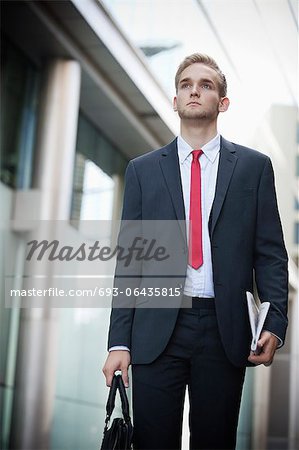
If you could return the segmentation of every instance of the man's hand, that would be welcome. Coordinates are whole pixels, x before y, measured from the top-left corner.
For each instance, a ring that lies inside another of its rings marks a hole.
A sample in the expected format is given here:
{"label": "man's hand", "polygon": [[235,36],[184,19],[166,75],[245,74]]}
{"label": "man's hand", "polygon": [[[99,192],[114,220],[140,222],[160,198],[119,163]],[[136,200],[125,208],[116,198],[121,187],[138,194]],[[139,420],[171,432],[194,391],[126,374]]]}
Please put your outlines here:
{"label": "man's hand", "polygon": [[122,373],[122,377],[125,387],[129,387],[128,369],[130,362],[130,352],[126,350],[114,350],[110,351],[103,368],[103,372],[105,376],[106,380],[106,384],[109,388],[111,385],[113,376],[116,370],[120,370]]}
{"label": "man's hand", "polygon": [[257,353],[251,352],[249,358],[248,356],[248,361],[257,365],[263,364],[267,366],[271,365],[277,347],[279,342],[277,338],[268,331],[263,331],[259,340],[257,344],[257,348],[258,352]]}

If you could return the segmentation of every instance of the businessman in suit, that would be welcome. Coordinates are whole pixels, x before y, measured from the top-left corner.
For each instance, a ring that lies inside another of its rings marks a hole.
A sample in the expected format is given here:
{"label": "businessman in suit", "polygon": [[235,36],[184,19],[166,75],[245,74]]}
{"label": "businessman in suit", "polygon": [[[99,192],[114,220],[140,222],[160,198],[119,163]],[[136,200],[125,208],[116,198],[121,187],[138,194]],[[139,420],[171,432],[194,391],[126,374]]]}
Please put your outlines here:
{"label": "businessman in suit", "polygon": [[[179,449],[181,445],[182,415],[186,385],[188,389],[190,405],[190,449],[234,449],[242,389],[246,366],[263,364],[270,366],[277,348],[283,344],[287,325],[287,305],[288,291],[287,258],[277,205],[271,161],[266,155],[228,141],[217,133],[217,115],[230,107],[225,77],[214,60],[208,56],[198,53],[186,57],[179,67],[175,78],[176,92],[173,105],[181,120],[180,135],[169,145],[130,161],[127,169],[122,218],[126,220],[190,220],[192,225],[186,240],[182,239],[180,263],[185,276],[184,282],[176,284],[180,291],[179,302],[174,298],[172,308],[151,308],[151,298],[144,300],[149,302],[149,308],[124,308],[113,306],[111,316],[108,347],[109,353],[103,370],[108,387],[116,370],[121,370],[124,381],[128,387],[128,366],[132,364],[133,410],[135,429],[135,444],[137,449]],[[251,334],[246,301],[246,290],[253,292],[254,281],[261,301],[270,301],[270,308],[258,344],[259,353],[250,352]],[[186,256],[186,242],[189,249]]]}

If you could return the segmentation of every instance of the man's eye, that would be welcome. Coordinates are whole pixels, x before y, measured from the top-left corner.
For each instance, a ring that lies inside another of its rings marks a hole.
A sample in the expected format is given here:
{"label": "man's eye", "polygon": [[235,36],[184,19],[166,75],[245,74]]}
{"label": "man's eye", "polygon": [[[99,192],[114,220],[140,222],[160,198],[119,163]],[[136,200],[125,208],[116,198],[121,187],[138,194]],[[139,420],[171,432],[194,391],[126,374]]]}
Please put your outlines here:
{"label": "man's eye", "polygon": [[207,84],[206,84],[202,85],[203,90],[204,89],[209,89],[207,90],[211,89],[211,85]]}
{"label": "man's eye", "polygon": [[192,86],[188,83],[186,83],[182,85],[182,88],[187,89],[185,88],[189,88]]}

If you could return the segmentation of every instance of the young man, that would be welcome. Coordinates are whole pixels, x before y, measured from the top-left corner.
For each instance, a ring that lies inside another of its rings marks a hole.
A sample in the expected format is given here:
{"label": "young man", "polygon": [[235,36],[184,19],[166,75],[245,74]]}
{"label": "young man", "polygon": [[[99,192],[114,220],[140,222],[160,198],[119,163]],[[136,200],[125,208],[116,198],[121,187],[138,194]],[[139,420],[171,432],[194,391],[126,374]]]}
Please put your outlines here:
{"label": "young man", "polygon": [[[181,301],[190,300],[192,308],[166,308],[162,309],[112,308],[108,347],[110,351],[103,369],[108,387],[116,370],[121,370],[124,381],[128,386],[128,366],[132,363],[133,405],[136,449],[179,449],[181,444],[182,414],[186,384],[188,388],[190,405],[190,449],[235,449],[237,423],[245,369],[247,365],[271,364],[277,347],[283,344],[287,325],[287,305],[288,291],[287,258],[277,206],[272,166],[268,156],[225,140],[217,131],[218,112],[225,112],[229,106],[225,77],[213,59],[203,54],[192,54],[182,62],[175,77],[176,91],[174,110],[178,112],[181,122],[181,129],[179,137],[165,147],[130,161],[127,169],[123,213],[123,220],[191,220],[189,258],[181,258],[186,277],[181,294]],[[246,290],[253,292],[254,280],[260,299],[272,303],[259,342],[260,354],[250,353],[251,335],[246,302]]]}

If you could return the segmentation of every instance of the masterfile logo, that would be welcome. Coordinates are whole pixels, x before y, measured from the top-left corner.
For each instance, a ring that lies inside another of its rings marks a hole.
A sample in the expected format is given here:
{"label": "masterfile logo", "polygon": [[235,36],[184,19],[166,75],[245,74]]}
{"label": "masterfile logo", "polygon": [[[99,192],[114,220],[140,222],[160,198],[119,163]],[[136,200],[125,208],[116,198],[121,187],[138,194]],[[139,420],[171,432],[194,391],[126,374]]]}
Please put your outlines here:
{"label": "masterfile logo", "polygon": [[138,261],[147,260],[163,261],[171,257],[164,246],[158,246],[156,238],[150,240],[140,237],[135,237],[132,243],[125,248],[119,245],[113,248],[106,246],[101,247],[99,241],[95,241],[93,245],[89,245],[85,242],[80,244],[78,248],[68,245],[63,245],[57,240],[50,241],[46,240],[39,241],[33,240],[27,243],[29,250],[25,260],[30,261],[34,258],[39,261],[46,257],[50,261],[70,261],[74,260],[79,261],[94,261],[98,260],[105,261],[109,261],[115,257],[119,261],[123,261],[126,268],[134,258]]}

